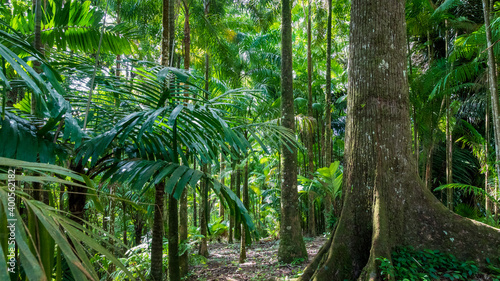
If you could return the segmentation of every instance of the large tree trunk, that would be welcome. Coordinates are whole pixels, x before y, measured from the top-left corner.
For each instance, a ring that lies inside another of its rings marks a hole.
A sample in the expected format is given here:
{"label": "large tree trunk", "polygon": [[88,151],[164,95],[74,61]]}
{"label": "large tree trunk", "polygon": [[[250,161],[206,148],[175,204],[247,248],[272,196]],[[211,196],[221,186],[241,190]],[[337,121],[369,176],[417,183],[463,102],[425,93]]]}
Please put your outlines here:
{"label": "large tree trunk", "polygon": [[151,260],[150,281],[163,281],[163,221],[162,214],[163,208],[165,183],[162,181],[155,186],[155,200],[152,237],[151,248]]}
{"label": "large tree trunk", "polygon": [[[300,223],[300,213],[298,203],[297,176],[297,148],[283,144],[282,147],[281,171],[282,176],[281,191],[281,216],[280,239],[278,254],[278,260],[286,263],[290,263],[297,258],[307,258],[307,253],[301,232]],[[282,0],[282,62],[281,67],[282,73],[281,84],[282,96],[281,121],[283,126],[295,132],[295,125],[293,95],[292,54],[291,4],[290,0]]]}
{"label": "large tree trunk", "polygon": [[406,35],[404,1],[392,0],[376,2],[365,0],[352,0],[351,20],[348,97],[348,115],[346,131],[345,162],[343,189],[345,196],[341,217],[325,261],[320,264],[312,278],[314,280],[382,280],[376,258],[385,257],[390,259],[392,250],[397,246],[412,246],[417,249],[435,249],[455,255],[459,258],[481,262],[486,257],[499,257],[500,248],[490,246],[500,244],[500,231],[481,223],[460,217],[449,210],[436,199],[430,191],[426,189],[417,174],[415,159],[412,154],[409,115],[409,99],[406,72]]}

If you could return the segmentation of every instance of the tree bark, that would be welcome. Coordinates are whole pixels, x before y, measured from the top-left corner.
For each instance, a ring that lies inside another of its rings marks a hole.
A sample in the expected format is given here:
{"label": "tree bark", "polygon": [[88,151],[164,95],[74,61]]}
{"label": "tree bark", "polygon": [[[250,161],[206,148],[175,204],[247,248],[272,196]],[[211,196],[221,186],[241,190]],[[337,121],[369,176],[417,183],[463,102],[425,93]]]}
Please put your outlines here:
{"label": "tree bark", "polygon": [[[247,238],[251,238],[246,236],[247,232],[246,225],[242,223],[241,226],[241,230],[240,251],[239,263],[244,263],[246,259],[246,252]],[[244,205],[247,210],[249,210],[249,200],[248,179],[248,160],[247,158],[244,170],[244,179],[243,186],[242,199]]]}
{"label": "tree bark", "polygon": [[136,212],[134,215],[135,220],[134,229],[134,246],[141,244],[142,235],[144,224],[144,222],[142,218],[142,214],[140,212]]}
{"label": "tree bark", "polygon": [[[307,145],[308,167],[308,178],[313,180],[314,169],[314,165],[313,142],[314,131],[313,120],[314,120],[312,104],[313,103],[312,90],[312,65],[311,42],[311,1],[308,1],[307,26],[307,57],[308,97],[308,116],[309,118],[307,134]],[[316,236],[316,232],[314,212],[314,195],[310,190],[308,193],[308,235],[313,237]]]}
{"label": "tree bark", "polygon": [[179,242],[179,235],[178,212],[178,200],[174,198],[172,194],[169,194],[168,197],[168,257],[168,275],[170,281],[180,281],[180,275]]}
{"label": "tree bark", "polygon": [[162,15],[163,13],[162,24],[163,28],[162,33],[162,53],[161,64],[164,66],[173,66],[174,43],[175,37],[175,21],[174,4],[174,0],[163,0]]}
{"label": "tree bark", "polygon": [[[230,223],[228,237],[228,243],[230,244],[234,243],[233,237],[234,235],[234,230],[235,216],[234,211],[230,212],[230,218],[229,216]],[[235,189],[235,174],[236,176],[235,167],[236,169],[235,161],[233,161],[232,165],[232,169],[230,177],[230,188],[233,192]],[[235,207],[234,206],[232,202],[228,202],[228,204],[231,204],[231,208],[229,209],[233,209]]]}
{"label": "tree bark", "polygon": [[328,9],[327,28],[327,48],[326,55],[327,59],[326,64],[326,78],[325,101],[326,106],[325,111],[325,144],[324,148],[325,152],[325,161],[324,166],[329,167],[332,161],[332,141],[331,118],[331,107],[332,103],[331,90],[331,65],[332,43],[332,0],[327,0]]}
{"label": "tree bark", "polygon": [[493,46],[491,26],[491,14],[489,2],[488,0],[482,0],[483,6],[485,25],[485,30],[487,42],[488,66],[488,76],[489,86],[492,108],[492,117],[491,119],[493,124],[495,145],[495,158],[496,156],[495,166],[497,173],[497,182],[500,182],[500,166],[497,161],[500,161],[500,110],[498,94],[498,83],[497,85],[498,78],[496,70],[496,63],[493,50]]}
{"label": "tree bark", "polygon": [[[197,227],[198,216],[197,211],[197,201],[196,196],[197,192],[195,187],[193,190],[193,223],[194,227]],[[196,169],[196,160],[193,156],[193,169]]]}
{"label": "tree bark", "polygon": [[[485,118],[485,138],[484,148],[485,154],[484,158],[485,168],[484,167],[485,173],[485,190],[488,194],[492,194],[493,189],[490,187],[489,180],[489,147],[490,133],[489,118],[490,104],[487,99],[486,105]],[[489,216],[491,213],[492,207],[491,205],[492,203],[489,197],[485,196],[485,206],[486,216]]]}
{"label": "tree bark", "polygon": [[[42,9],[41,4],[42,0],[34,0],[33,7],[34,7],[35,15],[35,19],[34,42],[34,48],[38,51],[43,54],[44,53],[43,46],[41,39],[42,12]],[[31,97],[31,114],[36,116],[37,112],[37,105],[36,100],[34,94],[32,94]],[[34,62],[34,69],[39,73],[41,72],[40,63],[37,59]]]}
{"label": "tree bark", "polygon": [[[236,195],[240,200],[241,198],[241,191],[240,193],[241,187],[241,170],[238,166],[239,162],[237,162],[235,166],[236,168],[235,185],[235,189],[234,191]],[[241,239],[241,219],[240,215],[237,211],[235,214],[234,227],[234,239],[239,240]]]}
{"label": "tree bark", "polygon": [[190,34],[190,24],[189,22],[190,18],[190,14],[189,10],[190,6],[189,4],[189,0],[183,0],[184,9],[185,13],[184,32],[184,68],[189,71],[190,65],[190,41],[191,43]]}
{"label": "tree bark", "polygon": [[[188,191],[187,188],[183,191],[180,201],[179,234],[179,238],[182,243],[187,243],[188,239],[188,202],[187,195]],[[188,0],[184,0],[183,3],[185,17],[184,26],[184,36],[183,40],[184,50],[184,69],[189,70],[190,64],[190,40],[189,11],[189,4]],[[179,259],[180,269],[180,275],[183,277],[187,275],[189,267],[188,257],[189,251],[186,249]]]}
{"label": "tree bark", "polygon": [[[446,178],[447,184],[453,183],[453,152],[453,148],[452,131],[450,127],[451,117],[451,110],[450,106],[451,94],[446,93],[446,154]],[[446,56],[447,60],[449,57],[449,43],[450,38],[449,37],[448,22],[449,21],[445,20],[446,32],[445,40]],[[447,195],[447,207],[451,210],[453,210],[453,189],[449,188],[446,193]]]}
{"label": "tree bark", "polygon": [[435,249],[452,254],[458,258],[481,262],[484,257],[499,257],[500,248],[490,246],[500,244],[500,231],[481,223],[460,217],[449,210],[435,198],[418,177],[411,144],[411,134],[409,118],[409,97],[406,70],[406,49],[405,2],[396,0],[381,1],[353,0],[351,7],[351,21],[349,63],[348,103],[343,190],[344,194],[344,207],[326,261],[320,265],[312,276],[312,280],[378,280],[395,277],[381,276],[376,258],[382,257],[391,258],[391,252],[397,246],[413,246],[416,250]]}
{"label": "tree bark", "polygon": [[128,245],[128,241],[127,232],[128,225],[126,217],[127,211],[127,205],[125,201],[122,201],[122,208],[123,216],[122,220],[123,226],[123,243],[126,247]]}
{"label": "tree bark", "polygon": [[[204,236],[201,240],[199,247],[199,255],[206,257],[210,256],[209,255],[207,244],[208,234],[208,219],[209,221],[208,212],[208,179],[203,179],[202,182],[201,187],[202,199],[200,211],[200,234]],[[209,173],[209,169],[207,163],[201,167],[204,173]]]}
{"label": "tree bark", "polygon": [[[187,243],[188,237],[188,206],[187,193],[188,191],[186,187],[180,199],[180,203],[179,232],[179,238],[181,243]],[[189,266],[188,261],[188,249],[180,257],[180,262],[179,260],[180,268],[180,273],[182,277],[187,275]]]}
{"label": "tree bark", "polygon": [[[281,216],[280,239],[278,254],[278,260],[282,262],[289,263],[298,258],[307,258],[307,253],[301,232],[300,223],[300,212],[298,204],[297,175],[297,149],[290,144],[282,144],[281,175],[282,175],[281,190]],[[281,41],[282,61],[281,68],[282,72],[281,83],[282,96],[281,117],[281,124],[295,133],[295,125],[293,95],[292,52],[291,4],[290,0],[282,0],[282,37]]]}
{"label": "tree bark", "polygon": [[155,186],[155,208],[153,222],[153,226],[151,248],[151,260],[150,281],[163,281],[163,221],[162,214],[164,206],[164,195],[165,183],[162,181]]}
{"label": "tree bark", "polygon": [[[225,178],[224,174],[225,170],[225,163],[224,158],[222,152],[220,155],[220,173],[221,183],[225,185]],[[225,216],[224,201],[223,197],[220,197],[219,208],[219,217],[223,220],[225,220]]]}
{"label": "tree bark", "polygon": [[174,0],[163,0],[162,11],[162,27],[163,25],[162,34],[162,42],[161,46],[162,46],[161,52],[162,52],[161,60],[161,64],[164,66],[168,66],[169,64],[169,43],[168,45],[169,37],[169,2]]}

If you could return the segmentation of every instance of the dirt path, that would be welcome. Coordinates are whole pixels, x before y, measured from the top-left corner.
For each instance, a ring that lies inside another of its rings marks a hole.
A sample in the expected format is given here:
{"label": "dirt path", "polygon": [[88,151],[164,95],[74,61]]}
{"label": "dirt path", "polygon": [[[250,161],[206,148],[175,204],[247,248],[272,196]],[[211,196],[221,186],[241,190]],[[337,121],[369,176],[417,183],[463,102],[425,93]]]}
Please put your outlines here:
{"label": "dirt path", "polygon": [[[190,269],[191,274],[187,281],[213,281],[224,280],[231,281],[250,280],[254,281],[287,280],[303,270],[307,265],[309,261],[304,261],[289,265],[281,264],[277,262],[278,240],[261,240],[263,241],[253,243],[251,247],[247,249],[247,261],[243,264],[238,264],[239,256],[239,244],[229,244],[217,243],[209,244],[209,250],[210,256],[205,264],[195,266]],[[305,238],[306,246],[310,261],[315,256],[320,248],[328,239],[321,236],[314,238]]]}

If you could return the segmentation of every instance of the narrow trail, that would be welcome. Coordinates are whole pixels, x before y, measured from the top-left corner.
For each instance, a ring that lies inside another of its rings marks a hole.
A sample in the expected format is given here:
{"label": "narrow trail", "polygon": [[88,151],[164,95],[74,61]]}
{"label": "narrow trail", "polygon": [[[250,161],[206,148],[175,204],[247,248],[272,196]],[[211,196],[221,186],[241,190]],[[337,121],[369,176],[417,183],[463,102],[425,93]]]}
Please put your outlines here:
{"label": "narrow trail", "polygon": [[[245,263],[239,265],[239,243],[232,244],[222,243],[215,243],[209,244],[209,248],[210,256],[205,264],[198,265],[190,268],[191,276],[186,280],[191,281],[214,281],[218,280],[231,281],[245,281],[250,280],[254,281],[287,280],[303,270],[307,265],[309,261],[299,261],[291,265],[277,263],[277,255],[279,240],[262,240],[253,243],[251,247],[247,248],[247,259]],[[310,260],[312,260],[323,244],[327,241],[327,237],[320,236],[313,238],[305,238],[306,246]]]}

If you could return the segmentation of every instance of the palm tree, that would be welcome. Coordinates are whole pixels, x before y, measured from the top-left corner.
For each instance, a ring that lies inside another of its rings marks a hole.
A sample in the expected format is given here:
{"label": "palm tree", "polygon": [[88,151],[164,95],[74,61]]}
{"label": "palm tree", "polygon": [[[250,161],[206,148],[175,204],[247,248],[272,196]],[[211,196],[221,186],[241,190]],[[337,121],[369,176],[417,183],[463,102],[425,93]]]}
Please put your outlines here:
{"label": "palm tree", "polygon": [[[281,195],[281,217],[280,240],[278,255],[278,260],[288,263],[292,262],[295,258],[303,258],[307,257],[307,253],[300,229],[300,224],[298,208],[297,179],[297,156],[296,149],[285,143],[282,146],[282,164],[283,170],[282,174]],[[281,84],[282,96],[282,125],[287,128],[294,131],[295,124],[293,98],[292,52],[291,6],[291,2],[287,0],[282,0],[282,60],[281,64],[282,72]]]}

